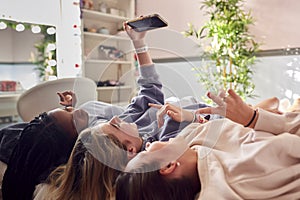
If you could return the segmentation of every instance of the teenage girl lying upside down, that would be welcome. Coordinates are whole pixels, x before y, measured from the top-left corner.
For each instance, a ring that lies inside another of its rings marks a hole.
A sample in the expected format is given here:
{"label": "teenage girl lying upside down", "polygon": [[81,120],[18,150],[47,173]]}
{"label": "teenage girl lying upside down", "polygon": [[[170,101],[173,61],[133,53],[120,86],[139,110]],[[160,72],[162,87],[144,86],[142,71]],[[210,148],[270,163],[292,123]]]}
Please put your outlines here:
{"label": "teenage girl lying upside down", "polygon": [[[194,123],[185,128],[176,138],[165,142],[154,142],[146,145],[146,150],[140,153],[128,163],[125,172],[118,176],[116,187],[116,200],[137,199],[143,200],[166,199],[285,199],[298,199],[300,195],[300,122],[299,104],[295,111],[281,114],[270,112],[259,108],[255,110],[243,102],[239,96],[230,89],[227,97],[223,91],[217,96],[212,94],[208,95],[218,106],[200,109],[195,113],[214,113],[223,114],[226,118],[213,120],[202,124]],[[186,118],[187,112],[180,112],[172,107],[164,112],[171,116],[183,114],[180,118]]]}

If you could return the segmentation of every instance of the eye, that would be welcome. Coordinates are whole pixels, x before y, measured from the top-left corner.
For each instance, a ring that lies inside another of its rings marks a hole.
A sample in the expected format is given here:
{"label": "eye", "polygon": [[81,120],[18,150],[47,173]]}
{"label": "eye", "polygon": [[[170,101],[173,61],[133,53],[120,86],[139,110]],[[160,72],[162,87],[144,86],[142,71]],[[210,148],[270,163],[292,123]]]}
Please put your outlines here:
{"label": "eye", "polygon": [[111,125],[116,128],[119,129],[120,127],[120,125],[119,124],[111,123],[110,121],[110,125]]}

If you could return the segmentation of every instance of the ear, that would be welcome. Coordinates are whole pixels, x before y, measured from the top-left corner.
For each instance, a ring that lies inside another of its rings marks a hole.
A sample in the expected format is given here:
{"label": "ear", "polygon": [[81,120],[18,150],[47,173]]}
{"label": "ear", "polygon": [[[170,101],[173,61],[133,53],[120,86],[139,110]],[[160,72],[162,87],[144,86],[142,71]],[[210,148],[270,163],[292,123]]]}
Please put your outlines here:
{"label": "ear", "polygon": [[176,162],[171,162],[171,163],[164,167],[159,170],[160,174],[163,175],[168,175],[172,173],[173,173],[176,168],[177,167]]}
{"label": "ear", "polygon": [[134,146],[127,146],[127,156],[129,160],[130,160],[136,156],[137,152],[136,147]]}

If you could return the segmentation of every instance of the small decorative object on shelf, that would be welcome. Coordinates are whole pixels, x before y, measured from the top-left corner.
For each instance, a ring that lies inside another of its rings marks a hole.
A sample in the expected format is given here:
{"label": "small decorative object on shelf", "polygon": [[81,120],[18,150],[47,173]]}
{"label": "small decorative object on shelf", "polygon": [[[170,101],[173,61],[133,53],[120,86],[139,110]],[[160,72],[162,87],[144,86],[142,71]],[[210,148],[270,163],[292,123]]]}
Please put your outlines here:
{"label": "small decorative object on shelf", "polygon": [[15,81],[11,81],[7,80],[5,81],[0,81],[0,91],[16,91],[17,82]]}
{"label": "small decorative object on shelf", "polygon": [[100,45],[98,49],[99,51],[99,59],[109,59],[116,60],[124,57],[124,53],[120,50],[117,49],[117,48],[110,46],[108,46]]}
{"label": "small decorative object on shelf", "polygon": [[92,0],[83,0],[83,8],[91,10],[93,10],[94,7],[93,2]]}
{"label": "small decorative object on shelf", "polygon": [[107,28],[103,27],[99,28],[97,32],[101,34],[104,34],[109,35],[110,33],[110,32]]}
{"label": "small decorative object on shelf", "polygon": [[110,14],[115,15],[119,15],[119,10],[115,8],[110,8],[108,9]]}
{"label": "small decorative object on shelf", "polygon": [[95,28],[86,28],[87,32],[96,33],[97,31],[97,29]]}
{"label": "small decorative object on shelf", "polygon": [[99,2],[99,11],[105,13],[107,13],[107,4],[105,2],[101,2],[100,4]]}

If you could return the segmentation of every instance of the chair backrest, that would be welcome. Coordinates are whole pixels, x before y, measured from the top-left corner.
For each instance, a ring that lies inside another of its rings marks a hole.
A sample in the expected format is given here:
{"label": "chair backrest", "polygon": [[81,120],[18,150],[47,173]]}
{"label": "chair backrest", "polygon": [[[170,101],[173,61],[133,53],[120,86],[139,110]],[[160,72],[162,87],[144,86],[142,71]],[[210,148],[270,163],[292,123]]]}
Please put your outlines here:
{"label": "chair backrest", "polygon": [[88,101],[97,100],[97,93],[96,89],[97,87],[95,82],[90,79],[82,77],[77,77],[75,78],[65,78],[43,82],[31,88],[20,95],[20,96],[17,102],[17,110],[19,115],[23,121],[27,122],[31,120],[36,116],[43,112],[47,112],[53,109],[61,107],[59,103],[59,98],[56,92],[62,92],[68,90],[75,92],[77,98],[77,102],[76,106],[80,105]]}

